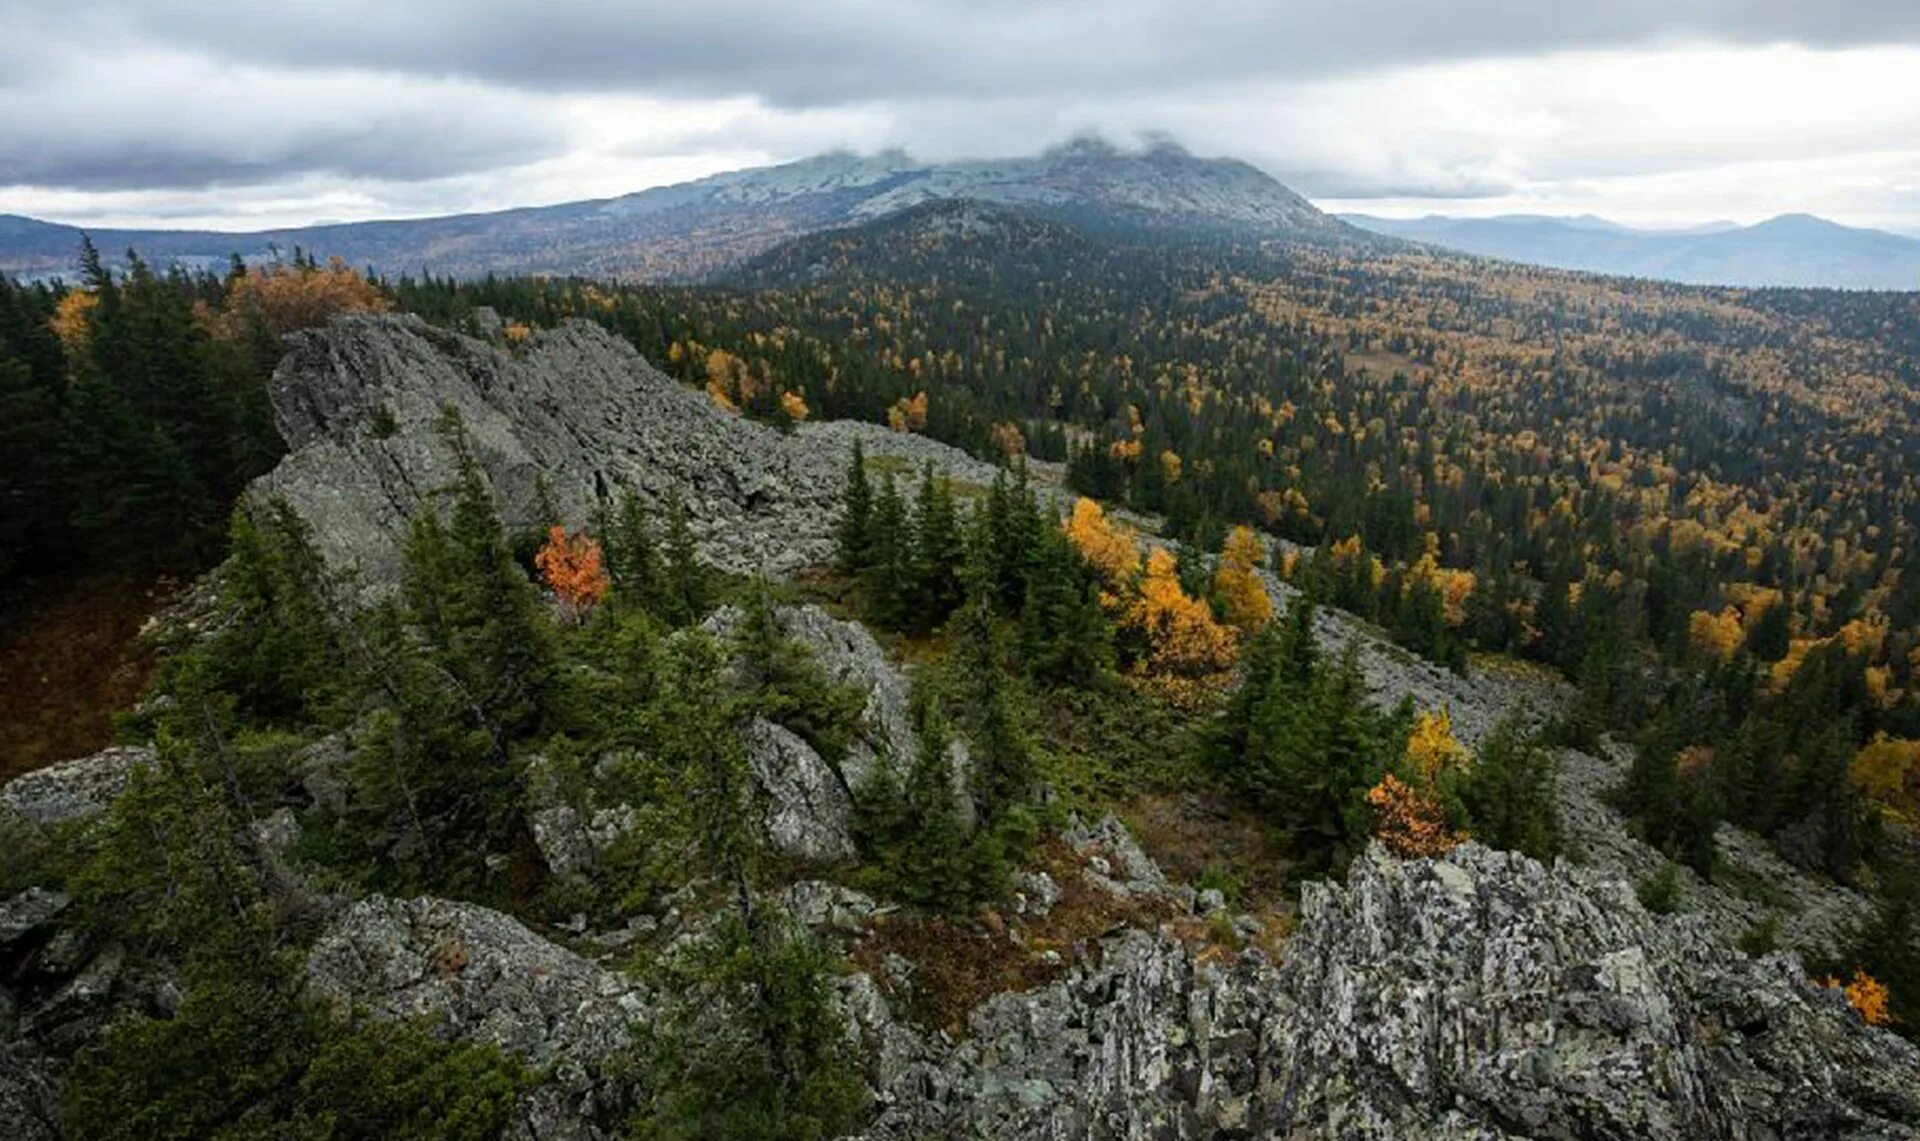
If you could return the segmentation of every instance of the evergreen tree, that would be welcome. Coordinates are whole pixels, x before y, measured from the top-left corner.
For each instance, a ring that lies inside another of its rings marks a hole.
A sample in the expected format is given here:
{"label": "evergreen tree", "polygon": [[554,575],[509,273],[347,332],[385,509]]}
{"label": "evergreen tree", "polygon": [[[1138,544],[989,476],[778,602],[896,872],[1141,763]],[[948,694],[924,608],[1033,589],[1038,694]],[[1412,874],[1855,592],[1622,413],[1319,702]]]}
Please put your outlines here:
{"label": "evergreen tree", "polygon": [[1003,666],[1004,650],[1002,635],[994,616],[990,578],[978,560],[969,566],[967,598],[950,625],[953,647],[950,669],[958,708],[965,710],[974,763],[974,796],[982,826],[1000,823],[1005,816],[1026,804],[1032,792],[1037,769],[1019,698]]}
{"label": "evergreen tree", "polygon": [[1058,528],[1048,526],[1030,486],[1027,467],[1023,461],[1016,469],[1014,482],[1009,483],[1004,473],[997,473],[976,523],[976,544],[983,544],[1001,611],[1008,614],[1019,613],[1027,597],[1029,580],[1046,534]]}
{"label": "evergreen tree", "polygon": [[882,484],[874,502],[869,563],[859,584],[867,607],[877,624],[890,629],[904,629],[909,623],[913,601],[913,543],[907,509],[890,475]]}
{"label": "evergreen tree", "polygon": [[1038,556],[1027,575],[1027,591],[1021,625],[1022,659],[1030,675],[1054,686],[1098,688],[1111,678],[1114,668],[1114,630],[1100,599],[1100,587],[1069,540],[1056,530],[1041,533]]}
{"label": "evergreen tree", "polygon": [[282,499],[259,503],[242,502],[234,511],[229,540],[229,557],[221,572],[221,600],[227,615],[204,647],[221,688],[235,695],[245,717],[260,723],[320,723],[327,720],[349,689],[350,669],[330,594],[329,573],[314,546],[308,524]]}
{"label": "evergreen tree", "polygon": [[1758,660],[1769,663],[1778,661],[1785,656],[1790,646],[1792,606],[1784,599],[1766,608],[1755,622],[1746,642],[1746,648]]}
{"label": "evergreen tree", "polygon": [[943,477],[936,480],[930,461],[924,469],[912,519],[913,548],[910,554],[914,601],[909,613],[913,627],[925,631],[940,625],[958,606],[964,594],[959,572],[967,555],[950,481]]}
{"label": "evergreen tree", "polygon": [[699,620],[710,606],[706,572],[698,561],[696,546],[684,501],[676,488],[669,492],[667,507],[667,525],[664,543],[665,588],[660,603],[660,616],[674,626],[684,626]]}
{"label": "evergreen tree", "polygon": [[784,631],[764,582],[748,592],[732,634],[730,647],[748,707],[755,713],[787,728],[808,742],[830,764],[838,765],[858,731],[867,695],[856,686],[836,684],[805,646]]}
{"label": "evergreen tree", "polygon": [[890,762],[875,765],[866,783],[857,791],[855,829],[865,862],[875,868],[880,889],[889,896],[932,911],[955,912],[1004,894],[1006,867],[998,835],[988,828],[969,829],[962,815],[951,753],[952,729],[938,703],[922,686],[914,687],[912,714],[920,749],[902,781]]}
{"label": "evergreen tree", "polygon": [[504,763],[508,738],[536,726],[553,684],[553,653],[550,631],[540,615],[538,597],[513,556],[486,485],[456,417],[449,416],[441,426],[456,452],[458,472],[448,520],[443,524],[437,507],[428,502],[416,515],[403,551],[403,590],[407,623],[423,642],[430,662],[469,710],[475,727],[486,732]]}
{"label": "evergreen tree", "polygon": [[1560,851],[1561,839],[1553,754],[1525,736],[1514,718],[1503,719],[1483,741],[1476,762],[1463,773],[1457,792],[1468,816],[1467,826],[1473,837],[1492,847],[1520,851],[1538,860],[1549,860]]}
{"label": "evergreen tree", "polygon": [[873,491],[867,474],[864,446],[856,440],[849,463],[842,503],[842,513],[837,532],[836,564],[841,574],[857,579],[872,567],[874,559]]}
{"label": "evergreen tree", "polygon": [[644,508],[637,494],[630,489],[623,489],[615,512],[599,524],[608,569],[617,601],[659,614],[667,607],[668,575]]}
{"label": "evergreen tree", "polygon": [[[25,360],[13,356],[4,335],[0,335],[0,581],[6,580],[37,555],[45,555],[65,538],[60,534],[68,515],[63,412],[60,390],[34,374]],[[0,279],[0,291],[8,286]]]}
{"label": "evergreen tree", "polygon": [[81,912],[109,935],[148,950],[170,949],[181,961],[182,1000],[165,1018],[129,1013],[74,1058],[64,1084],[62,1126],[82,1141],[190,1140],[207,1137],[297,1137],[481,1140],[498,1136],[508,1125],[526,1076],[491,1047],[439,1043],[423,1028],[405,1024],[348,1024],[306,997],[288,937],[278,929],[242,819],[201,775],[190,745],[169,735],[156,765],[138,771],[105,822],[99,847],[74,884]]}

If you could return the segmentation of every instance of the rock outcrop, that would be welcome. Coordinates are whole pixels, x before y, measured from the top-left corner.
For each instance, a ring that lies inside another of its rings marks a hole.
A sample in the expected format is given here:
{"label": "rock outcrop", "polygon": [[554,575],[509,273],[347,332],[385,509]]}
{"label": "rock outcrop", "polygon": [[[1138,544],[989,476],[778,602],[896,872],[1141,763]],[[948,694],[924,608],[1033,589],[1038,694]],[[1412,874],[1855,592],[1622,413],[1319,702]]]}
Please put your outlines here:
{"label": "rock outcrop", "polygon": [[1401,862],[1376,849],[1355,864],[1345,884],[1308,887],[1299,925],[1280,966],[1251,951],[1226,961],[1199,954],[1170,932],[1127,931],[1111,937],[1064,979],[1035,992],[995,996],[972,1013],[963,1042],[919,1041],[920,1053],[895,1058],[870,1137],[1173,1138],[1227,1136],[1450,1138],[1559,1137],[1920,1137],[1920,1050],[1888,1032],[1865,1026],[1838,993],[1812,985],[1789,956],[1750,959],[1726,948],[1691,919],[1649,916],[1624,882],[1467,844],[1443,860]]}
{"label": "rock outcrop", "polygon": [[[749,725],[743,737],[753,770],[767,801],[767,831],[774,845],[789,857],[826,863],[855,856],[852,834],[853,795],[880,764],[910,765],[921,745],[910,714],[911,682],[861,623],[835,618],[817,605],[779,607],[775,616],[782,632],[807,648],[832,682],[865,693],[860,730],[837,763],[830,763],[802,738],[777,724],[758,719]],[[970,816],[971,802],[965,794],[972,761],[964,743],[955,739],[950,752],[960,802]],[[704,625],[709,632],[724,639],[739,619],[739,611],[729,607],[715,612]]]}
{"label": "rock outcrop", "polygon": [[522,1136],[542,1139],[599,1137],[599,1120],[614,1109],[601,1067],[630,1044],[633,1025],[646,1019],[651,1003],[637,982],[543,939],[510,917],[477,905],[433,898],[397,899],[373,895],[352,905],[317,939],[305,966],[309,992],[348,1011],[358,1009],[386,1019],[425,1018],[438,1033],[460,1040],[489,1043],[545,1072],[545,1080],[523,1103]]}
{"label": "rock outcrop", "polygon": [[153,762],[154,750],[147,746],[118,746],[87,757],[63,762],[21,775],[0,788],[0,822],[10,817],[42,827],[93,818],[105,812],[128,784],[135,769]]}
{"label": "rock outcrop", "polygon": [[411,316],[356,316],[295,336],[270,385],[276,420],[290,453],[252,488],[254,495],[285,497],[312,526],[322,554],[335,566],[357,568],[364,590],[377,591],[397,579],[400,540],[423,499],[453,482],[457,453],[440,426],[447,408],[457,412],[475,457],[509,528],[545,527],[553,510],[574,527],[629,488],[657,513],[676,490],[685,504],[704,559],[729,571],[783,573],[829,558],[834,520],[852,442],[913,465],[928,461],[966,481],[991,481],[993,469],[943,445],[866,424],[808,425],[789,435],[741,416],[655,370],[626,341],[588,321],[538,333],[514,351],[438,328]]}

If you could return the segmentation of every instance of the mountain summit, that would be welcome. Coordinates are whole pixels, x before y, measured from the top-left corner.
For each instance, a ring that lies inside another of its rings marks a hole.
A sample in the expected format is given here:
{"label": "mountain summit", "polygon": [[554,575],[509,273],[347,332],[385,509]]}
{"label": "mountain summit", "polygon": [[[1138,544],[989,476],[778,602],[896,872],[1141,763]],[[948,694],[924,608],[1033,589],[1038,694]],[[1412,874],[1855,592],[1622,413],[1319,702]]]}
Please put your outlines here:
{"label": "mountain summit", "polygon": [[[1258,168],[1237,160],[1200,158],[1164,140],[1135,151],[1086,136],[1033,157],[936,163],[920,162],[897,150],[870,155],[834,153],[776,166],[743,170],[614,198],[482,214],[321,226],[256,233],[161,231],[93,231],[93,239],[104,249],[135,247],[156,260],[216,265],[235,252],[252,259],[300,246],[322,257],[337,256],[386,271],[475,276],[489,272],[586,274],[636,280],[689,280],[710,277],[797,235],[870,220],[928,201],[962,198],[1165,228],[1230,230],[1272,236],[1329,237],[1352,232]],[[81,232],[76,228],[0,218],[0,272],[52,273],[72,270]]]}

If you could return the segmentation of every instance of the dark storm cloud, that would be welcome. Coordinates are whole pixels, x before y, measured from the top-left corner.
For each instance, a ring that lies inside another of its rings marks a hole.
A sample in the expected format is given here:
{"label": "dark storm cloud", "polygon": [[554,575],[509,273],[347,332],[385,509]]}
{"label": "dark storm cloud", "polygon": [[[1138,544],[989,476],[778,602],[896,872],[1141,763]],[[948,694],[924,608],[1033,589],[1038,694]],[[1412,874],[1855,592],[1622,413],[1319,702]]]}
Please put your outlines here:
{"label": "dark storm cloud", "polygon": [[[324,4],[215,0],[108,0],[81,4],[86,27],[294,67],[334,65],[470,78],[546,90],[753,94],[782,107],[937,97],[1054,93],[1091,95],[1235,79],[1298,79],[1417,63],[1695,38],[1743,44],[1787,41],[1823,47],[1920,41],[1920,4],[1912,0],[1456,0],[1065,0],[1035,3],[1006,0],[719,0],[675,5],[647,2],[613,5],[587,0],[338,0]],[[41,0],[12,1],[68,14],[74,5]]]}

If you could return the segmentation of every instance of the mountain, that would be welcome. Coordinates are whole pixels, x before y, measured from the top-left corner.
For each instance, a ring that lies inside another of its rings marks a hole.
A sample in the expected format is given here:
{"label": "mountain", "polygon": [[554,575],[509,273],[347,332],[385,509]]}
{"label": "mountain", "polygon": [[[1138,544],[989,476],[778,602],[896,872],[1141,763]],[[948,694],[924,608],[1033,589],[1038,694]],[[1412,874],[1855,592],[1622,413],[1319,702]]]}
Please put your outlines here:
{"label": "mountain", "polygon": [[1847,227],[1809,215],[1792,214],[1747,227],[1716,223],[1686,231],[1653,231],[1628,228],[1588,216],[1574,218],[1526,215],[1468,219],[1432,215],[1417,219],[1389,219],[1363,215],[1342,215],[1342,220],[1372,232],[1475,254],[1553,267],[1700,284],[1754,287],[1782,286],[1920,290],[1920,240],[1878,230]]}
{"label": "mountain", "polygon": [[[1029,158],[925,164],[894,150],[869,157],[839,152],[778,166],[739,171],[609,199],[481,214],[319,226],[252,233],[149,230],[94,230],[90,237],[105,252],[135,247],[152,260],[203,265],[220,263],[236,252],[252,260],[300,248],[393,273],[420,271],[469,277],[492,273],[580,274],[634,280],[694,280],[725,270],[796,236],[877,218],[925,202],[964,198],[1162,228],[1225,230],[1272,236],[1339,237],[1353,232],[1263,172],[1237,160],[1199,158],[1168,142],[1132,152],[1089,137]],[[83,231],[26,218],[0,216],[0,272],[40,274],[71,272]]]}

